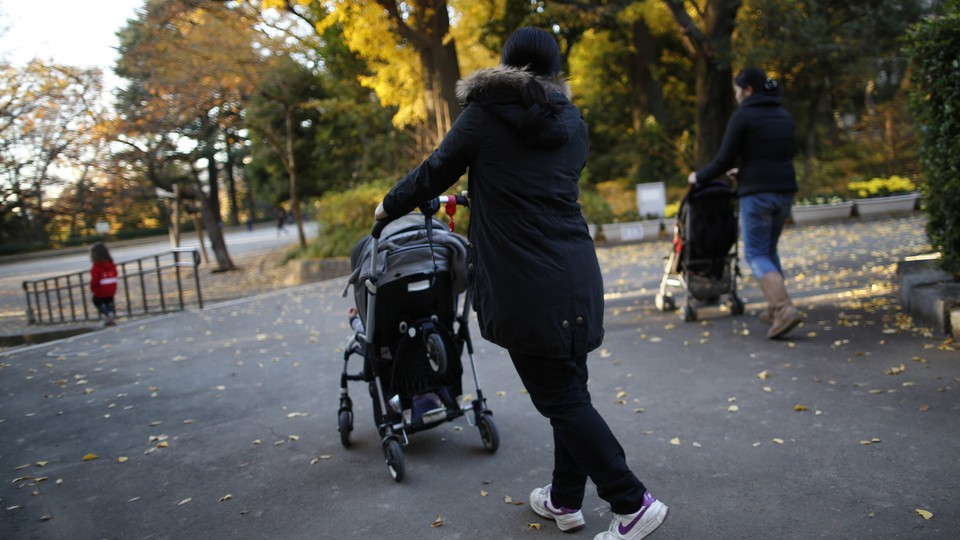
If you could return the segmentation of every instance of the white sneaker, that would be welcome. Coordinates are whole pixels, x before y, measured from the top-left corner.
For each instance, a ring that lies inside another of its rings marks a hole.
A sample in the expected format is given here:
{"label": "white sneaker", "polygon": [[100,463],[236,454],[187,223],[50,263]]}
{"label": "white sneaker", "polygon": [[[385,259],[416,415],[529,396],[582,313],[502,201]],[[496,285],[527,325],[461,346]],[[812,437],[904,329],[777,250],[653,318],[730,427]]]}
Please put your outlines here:
{"label": "white sneaker", "polygon": [[608,530],[595,536],[594,540],[639,540],[647,536],[660,526],[666,518],[668,513],[668,507],[646,492],[643,497],[642,506],[636,513],[623,515],[615,514]]}
{"label": "white sneaker", "polygon": [[542,488],[535,488],[530,495],[530,503],[531,507],[536,513],[542,517],[556,521],[558,528],[564,532],[573,532],[581,529],[586,525],[581,510],[577,510],[560,507],[554,507],[550,499],[550,489],[552,484],[549,484]]}

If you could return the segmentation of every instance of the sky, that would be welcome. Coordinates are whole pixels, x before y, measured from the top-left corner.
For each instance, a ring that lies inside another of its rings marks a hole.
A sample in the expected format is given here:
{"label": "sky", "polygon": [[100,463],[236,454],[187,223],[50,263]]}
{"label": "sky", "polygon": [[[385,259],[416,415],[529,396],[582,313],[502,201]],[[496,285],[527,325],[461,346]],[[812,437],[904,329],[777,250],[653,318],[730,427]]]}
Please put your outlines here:
{"label": "sky", "polygon": [[81,67],[102,67],[106,77],[111,77],[111,70],[116,58],[117,39],[115,35],[145,2],[145,0],[97,0],[90,2],[75,0],[0,0],[0,28],[7,28],[0,36],[0,52],[17,65],[23,64],[35,58]]}

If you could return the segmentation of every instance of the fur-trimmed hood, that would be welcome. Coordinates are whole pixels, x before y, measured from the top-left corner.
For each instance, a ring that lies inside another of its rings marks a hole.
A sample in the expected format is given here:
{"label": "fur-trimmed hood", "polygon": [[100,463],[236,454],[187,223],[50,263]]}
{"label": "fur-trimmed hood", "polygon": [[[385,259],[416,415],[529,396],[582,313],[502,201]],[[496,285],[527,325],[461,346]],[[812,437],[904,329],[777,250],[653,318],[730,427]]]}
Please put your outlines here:
{"label": "fur-trimmed hood", "polygon": [[564,144],[576,133],[582,120],[578,111],[570,102],[570,89],[566,82],[559,74],[553,77],[540,77],[524,69],[501,65],[493,68],[480,69],[456,84],[457,98],[466,106],[477,103],[519,132],[527,146],[537,148],[552,148]]}
{"label": "fur-trimmed hood", "polygon": [[537,76],[527,70],[510,66],[500,65],[495,67],[478,70],[456,84],[456,96],[463,105],[477,98],[481,95],[493,91],[501,91],[506,92],[512,90],[519,95],[524,85],[534,79],[541,84],[549,95],[555,93],[563,94],[569,101],[571,94],[569,86],[559,74],[554,77],[549,78]]}

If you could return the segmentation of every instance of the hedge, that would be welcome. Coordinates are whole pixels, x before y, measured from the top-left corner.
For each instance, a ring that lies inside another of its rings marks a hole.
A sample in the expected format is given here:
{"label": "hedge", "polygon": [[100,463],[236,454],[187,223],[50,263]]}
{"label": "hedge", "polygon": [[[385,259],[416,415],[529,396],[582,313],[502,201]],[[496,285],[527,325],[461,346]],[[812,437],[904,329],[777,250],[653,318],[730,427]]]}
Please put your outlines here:
{"label": "hedge", "polygon": [[920,156],[924,174],[920,187],[924,197],[924,211],[927,217],[927,233],[932,246],[941,252],[940,267],[960,278],[960,54],[960,0],[948,0],[944,16],[928,19],[913,26],[904,38],[911,66],[910,91],[910,107],[917,123],[921,143]]}

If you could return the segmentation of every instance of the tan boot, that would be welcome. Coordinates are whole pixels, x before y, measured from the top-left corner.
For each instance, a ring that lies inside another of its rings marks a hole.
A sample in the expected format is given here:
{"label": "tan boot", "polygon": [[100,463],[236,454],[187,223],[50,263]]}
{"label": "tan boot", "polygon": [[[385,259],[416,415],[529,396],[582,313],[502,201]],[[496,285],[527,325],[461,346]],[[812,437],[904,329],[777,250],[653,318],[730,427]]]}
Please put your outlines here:
{"label": "tan boot", "polygon": [[782,336],[798,325],[803,320],[793,305],[787,293],[782,275],[777,272],[769,272],[760,278],[759,284],[773,311],[773,321],[767,336],[770,340]]}
{"label": "tan boot", "polygon": [[767,306],[758,316],[759,321],[766,324],[772,324],[774,320],[773,308],[769,303]]}

